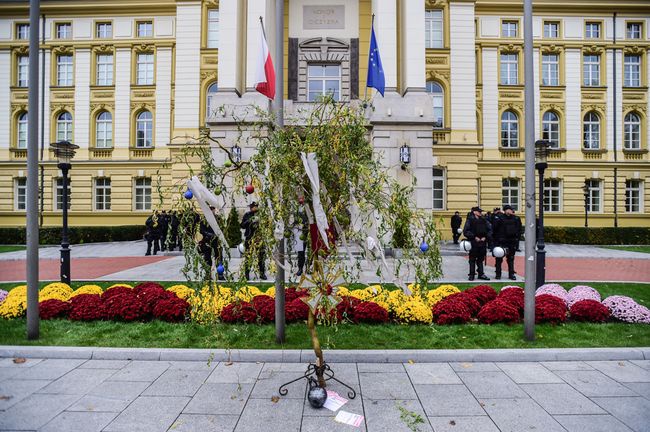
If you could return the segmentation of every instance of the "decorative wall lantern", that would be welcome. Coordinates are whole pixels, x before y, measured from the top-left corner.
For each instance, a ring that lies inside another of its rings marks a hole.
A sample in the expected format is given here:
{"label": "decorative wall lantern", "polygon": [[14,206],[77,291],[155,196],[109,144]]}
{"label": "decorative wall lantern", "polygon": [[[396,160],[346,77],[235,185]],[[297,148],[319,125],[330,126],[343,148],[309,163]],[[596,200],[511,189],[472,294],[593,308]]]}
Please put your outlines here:
{"label": "decorative wall lantern", "polygon": [[406,144],[404,144],[401,148],[400,146],[400,151],[399,155],[401,164],[402,165],[402,169],[406,169],[406,167],[411,161],[411,151],[410,147]]}
{"label": "decorative wall lantern", "polygon": [[237,163],[241,162],[242,150],[236,143],[231,149],[231,155],[234,162]]}

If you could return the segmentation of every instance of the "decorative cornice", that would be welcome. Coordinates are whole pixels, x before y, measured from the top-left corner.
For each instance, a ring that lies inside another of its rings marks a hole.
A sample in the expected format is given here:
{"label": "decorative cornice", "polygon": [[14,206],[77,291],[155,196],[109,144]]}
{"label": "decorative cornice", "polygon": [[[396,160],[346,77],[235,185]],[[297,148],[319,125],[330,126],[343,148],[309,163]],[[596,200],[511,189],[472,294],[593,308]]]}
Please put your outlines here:
{"label": "decorative cornice", "polygon": [[542,53],[559,54],[563,53],[564,48],[563,46],[559,46],[554,44],[552,44],[548,46],[542,46],[541,49]]}
{"label": "decorative cornice", "polygon": [[58,55],[72,55],[73,53],[73,47],[69,45],[59,45],[61,46],[56,46],[52,48],[52,50],[53,54]]}
{"label": "decorative cornice", "polygon": [[51,103],[50,106],[50,112],[53,113],[65,110],[66,111],[73,111],[74,109],[74,103]]}
{"label": "decorative cornice", "polygon": [[22,45],[20,46],[16,46],[13,50],[15,54],[20,55],[28,55],[29,51],[29,49],[28,45]]}
{"label": "decorative cornice", "polygon": [[600,112],[598,113],[604,114],[605,112],[605,104],[603,103],[601,104],[592,103],[588,104],[582,104],[581,107],[582,112],[595,111]]}
{"label": "decorative cornice", "polygon": [[113,53],[114,49],[114,46],[105,44],[101,44],[103,45],[95,46],[93,47],[94,51],[99,54],[109,54]]}
{"label": "decorative cornice", "polygon": [[138,53],[149,53],[154,51],[154,45],[152,44],[145,43],[141,43],[139,44],[135,44],[133,45],[133,49]]}
{"label": "decorative cornice", "polygon": [[586,54],[591,54],[600,55],[604,52],[604,48],[601,46],[595,45],[591,45],[593,46],[587,46],[583,48],[583,52]]}
{"label": "decorative cornice", "polygon": [[550,110],[558,112],[562,112],[564,109],[564,104],[562,103],[544,103],[540,104],[540,111],[543,112]]}
{"label": "decorative cornice", "polygon": [[427,81],[434,80],[438,80],[449,81],[450,77],[450,71],[448,70],[428,70],[426,74],[427,78]]}
{"label": "decorative cornice", "polygon": [[201,81],[204,81],[213,80],[217,78],[217,71],[204,71],[202,72],[201,73]]}
{"label": "decorative cornice", "polygon": [[512,43],[511,43],[507,45],[501,45],[500,48],[500,52],[503,53],[518,53],[522,50],[522,46],[520,45],[516,45]]}
{"label": "decorative cornice", "polygon": [[131,102],[131,106],[130,104],[131,111],[140,111],[145,109],[151,111],[153,110],[152,104],[143,102]]}
{"label": "decorative cornice", "polygon": [[624,53],[627,54],[634,54],[641,55],[645,50],[644,48],[634,45],[636,46],[628,46],[624,48]]}
{"label": "decorative cornice", "polygon": [[26,111],[28,106],[26,103],[12,103],[11,106],[11,110],[12,114],[16,114],[17,112]]}
{"label": "decorative cornice", "polygon": [[499,110],[505,110],[514,109],[523,112],[523,103],[521,102],[499,102]]}
{"label": "decorative cornice", "polygon": [[101,102],[103,103],[91,103],[90,106],[90,111],[93,112],[99,110],[103,111],[109,109],[107,108],[114,109],[114,103],[107,103]]}
{"label": "decorative cornice", "polygon": [[647,106],[644,104],[629,104],[623,103],[623,112],[634,111],[638,112],[642,112],[645,115],[647,111]]}

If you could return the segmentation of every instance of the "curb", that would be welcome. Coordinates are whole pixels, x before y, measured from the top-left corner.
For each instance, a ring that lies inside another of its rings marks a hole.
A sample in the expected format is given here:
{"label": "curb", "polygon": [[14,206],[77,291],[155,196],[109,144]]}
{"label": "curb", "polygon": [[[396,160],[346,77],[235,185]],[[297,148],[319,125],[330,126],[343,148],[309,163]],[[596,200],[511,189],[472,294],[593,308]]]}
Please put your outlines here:
{"label": "curb", "polygon": [[[510,349],[470,349],[448,350],[324,350],[324,357],[331,363],[405,363],[411,361],[422,363],[449,362],[521,362],[566,361],[633,360],[650,360],[650,346],[637,348],[622,348]],[[29,358],[125,360],[172,361],[217,361],[303,363],[313,361],[314,355],[311,350],[251,350],[193,349],[124,348],[36,346],[0,346],[0,358],[22,357]]]}

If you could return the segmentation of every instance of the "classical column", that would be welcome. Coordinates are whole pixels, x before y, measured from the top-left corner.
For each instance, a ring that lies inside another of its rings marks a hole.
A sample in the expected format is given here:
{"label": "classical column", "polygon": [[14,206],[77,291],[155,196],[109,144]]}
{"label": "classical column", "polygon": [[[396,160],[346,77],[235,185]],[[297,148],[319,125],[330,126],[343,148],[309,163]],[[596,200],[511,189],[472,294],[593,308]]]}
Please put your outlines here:
{"label": "classical column", "polygon": [[581,50],[576,48],[568,48],[565,52],[565,83],[566,87],[564,128],[566,128],[564,145],[567,150],[580,150],[582,145],[581,106],[581,85],[582,81],[581,70]]}
{"label": "classical column", "polygon": [[128,148],[130,145],[130,96],[131,74],[131,48],[117,48],[115,52],[115,70],[120,72],[115,74],[115,103],[114,126],[114,148]]}
{"label": "classical column", "polygon": [[[376,36],[380,51],[385,80],[386,91],[397,91],[397,9],[396,0],[372,0],[372,11],[375,15],[375,19],[374,23]],[[360,93],[363,94],[363,89],[360,89]]]}
{"label": "classical column", "polygon": [[[219,92],[234,92],[241,96],[242,90],[242,62],[244,61],[243,46],[243,41],[245,34],[243,27],[245,22],[244,13],[243,0],[230,0],[220,2],[219,9],[219,55],[218,68]],[[250,41],[253,45],[256,41]]]}
{"label": "classical column", "polygon": [[497,48],[484,48],[482,51],[482,68],[483,90],[483,144],[484,148],[497,149],[499,145],[499,126],[500,122],[498,116],[498,73]]}
{"label": "classical column", "polygon": [[424,17],[425,13],[424,0],[410,0],[401,2],[401,21],[400,26],[401,42],[400,46],[401,90],[403,94],[410,92],[425,92],[425,21]]}
{"label": "classical column", "polygon": [[[601,66],[606,68],[605,72],[607,79],[607,94],[606,99],[607,103],[606,114],[606,139],[601,141],[601,146],[613,152],[614,128],[614,112],[616,112],[617,130],[616,129],[617,141],[617,150],[623,149],[623,113],[622,109],[623,91],[623,83],[624,79],[623,72],[623,56],[622,49],[617,49],[615,56],[613,50],[609,49],[605,53],[606,62],[601,62]],[[614,68],[616,69],[616,88],[613,80]],[[614,92],[616,92],[616,106],[614,103]]]}
{"label": "classical column", "polygon": [[89,148],[90,92],[90,50],[86,48],[75,50],[74,61],[75,68],[74,73],[74,80],[75,92],[74,97],[75,105],[74,112],[73,143],[83,148]]}
{"label": "classical column", "polygon": [[155,142],[156,146],[163,146],[170,143],[171,92],[171,83],[172,47],[158,47],[156,55],[156,91]]}
{"label": "classical column", "polygon": [[[176,57],[174,125],[175,129],[187,129],[192,135],[202,122],[199,118],[200,80],[201,18],[201,1],[194,2],[177,3],[176,33]],[[223,1],[224,5],[231,3]]]}
{"label": "classical column", "polygon": [[[10,101],[10,83],[11,73],[2,73],[0,76],[0,137],[4,137],[0,141],[0,148],[9,148],[11,143],[10,142],[11,118],[12,120]],[[11,54],[9,49],[2,49],[0,52],[0,70],[5,71],[11,71]]]}
{"label": "classical column", "polygon": [[451,102],[451,128],[465,135],[466,131],[473,131],[476,135],[476,91],[475,87],[476,79],[476,65],[474,21],[474,3],[460,2],[450,2],[450,38],[451,60],[451,93],[448,97]]}

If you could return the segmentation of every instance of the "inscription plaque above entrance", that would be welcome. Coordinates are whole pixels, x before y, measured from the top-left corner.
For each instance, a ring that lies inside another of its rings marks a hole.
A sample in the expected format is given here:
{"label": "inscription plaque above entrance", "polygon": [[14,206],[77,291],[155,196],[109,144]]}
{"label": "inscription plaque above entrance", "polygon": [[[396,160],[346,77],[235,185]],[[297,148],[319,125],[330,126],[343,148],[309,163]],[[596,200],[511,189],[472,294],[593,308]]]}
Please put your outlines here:
{"label": "inscription plaque above entrance", "polygon": [[343,5],[326,6],[308,5],[303,5],[303,29],[309,30],[322,29],[345,29],[345,6]]}

